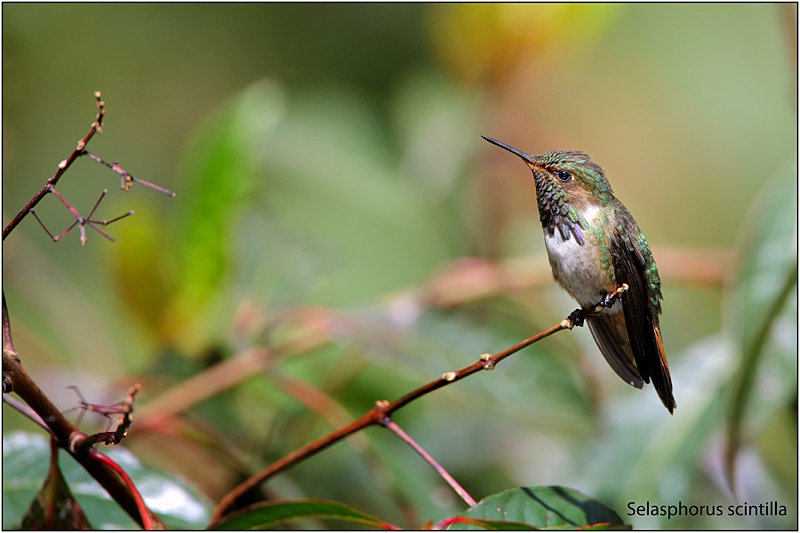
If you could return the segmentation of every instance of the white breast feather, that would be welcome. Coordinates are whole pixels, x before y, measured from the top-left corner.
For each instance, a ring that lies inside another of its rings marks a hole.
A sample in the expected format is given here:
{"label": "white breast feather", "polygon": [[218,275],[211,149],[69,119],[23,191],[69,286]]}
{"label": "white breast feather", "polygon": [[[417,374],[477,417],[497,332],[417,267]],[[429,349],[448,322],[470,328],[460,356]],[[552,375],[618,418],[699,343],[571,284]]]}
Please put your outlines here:
{"label": "white breast feather", "polygon": [[[589,243],[581,246],[572,235],[565,241],[557,229],[552,236],[545,229],[544,238],[550,263],[557,280],[578,303],[583,307],[598,303],[606,290],[606,281],[605,274],[596,263],[597,258],[592,252]],[[596,215],[599,209],[590,209],[585,217],[588,221]],[[617,312],[621,309],[621,305],[619,301],[611,309],[607,309],[603,312]]]}

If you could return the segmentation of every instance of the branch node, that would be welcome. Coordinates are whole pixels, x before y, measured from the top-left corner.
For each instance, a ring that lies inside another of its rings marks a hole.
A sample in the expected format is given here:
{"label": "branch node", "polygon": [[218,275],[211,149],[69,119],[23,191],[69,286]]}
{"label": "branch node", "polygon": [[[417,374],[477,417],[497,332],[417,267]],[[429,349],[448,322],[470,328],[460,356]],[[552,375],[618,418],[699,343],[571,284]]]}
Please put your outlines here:
{"label": "branch node", "polygon": [[496,362],[493,355],[488,353],[485,353],[480,356],[480,360],[484,362],[483,370],[491,370],[495,368]]}
{"label": "branch node", "polygon": [[73,454],[78,452],[77,448],[80,443],[86,438],[85,434],[77,430],[71,433],[68,439],[68,443],[67,450]]}
{"label": "branch node", "polygon": [[66,168],[68,164],[67,159],[63,160],[58,164],[58,168],[61,170],[67,169]]}
{"label": "branch node", "polygon": [[451,382],[455,380],[457,376],[456,372],[451,371],[443,374],[442,379],[448,382]]}

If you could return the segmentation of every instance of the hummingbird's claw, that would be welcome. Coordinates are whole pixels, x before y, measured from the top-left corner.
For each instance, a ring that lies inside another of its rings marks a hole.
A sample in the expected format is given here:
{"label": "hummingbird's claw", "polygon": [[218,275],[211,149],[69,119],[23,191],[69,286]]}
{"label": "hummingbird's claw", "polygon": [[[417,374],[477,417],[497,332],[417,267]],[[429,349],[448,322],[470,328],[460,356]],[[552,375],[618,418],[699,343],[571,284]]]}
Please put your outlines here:
{"label": "hummingbird's claw", "polygon": [[583,309],[575,309],[568,317],[569,321],[575,326],[582,327],[584,324],[585,317]]}
{"label": "hummingbird's claw", "polygon": [[597,304],[590,307],[575,309],[568,317],[568,319],[573,326],[582,327],[584,324],[586,316],[601,312],[605,308],[611,308],[616,302],[619,297],[620,292],[627,290],[627,286],[621,290],[613,292],[604,291],[603,295]]}
{"label": "hummingbird's claw", "polygon": [[618,292],[610,293],[606,291],[603,296],[599,303],[599,305],[605,308],[609,308],[614,305],[618,297]]}

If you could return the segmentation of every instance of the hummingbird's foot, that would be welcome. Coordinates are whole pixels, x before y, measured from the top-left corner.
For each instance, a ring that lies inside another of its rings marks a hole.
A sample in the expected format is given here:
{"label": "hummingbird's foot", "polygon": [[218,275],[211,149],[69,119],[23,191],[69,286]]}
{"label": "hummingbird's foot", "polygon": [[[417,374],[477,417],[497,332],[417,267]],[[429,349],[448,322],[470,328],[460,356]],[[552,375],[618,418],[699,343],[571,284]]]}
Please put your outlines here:
{"label": "hummingbird's foot", "polygon": [[616,292],[610,293],[605,290],[603,296],[598,305],[604,308],[611,308],[615,303],[618,297],[618,293]]}
{"label": "hummingbird's foot", "polygon": [[587,316],[599,313],[605,308],[611,308],[620,297],[621,294],[630,288],[626,283],[621,284],[623,285],[613,292],[604,291],[601,298],[598,303],[588,307],[574,310],[567,318],[572,325],[570,329],[575,326],[582,327]]}
{"label": "hummingbird's foot", "polygon": [[576,309],[567,317],[573,326],[581,327],[584,325],[585,317],[585,313],[583,309]]}
{"label": "hummingbird's foot", "polygon": [[615,304],[617,300],[621,298],[622,293],[626,292],[629,288],[628,283],[624,283],[618,288],[612,292],[604,291],[601,299],[598,303],[596,307],[598,312],[603,308],[611,308]]}

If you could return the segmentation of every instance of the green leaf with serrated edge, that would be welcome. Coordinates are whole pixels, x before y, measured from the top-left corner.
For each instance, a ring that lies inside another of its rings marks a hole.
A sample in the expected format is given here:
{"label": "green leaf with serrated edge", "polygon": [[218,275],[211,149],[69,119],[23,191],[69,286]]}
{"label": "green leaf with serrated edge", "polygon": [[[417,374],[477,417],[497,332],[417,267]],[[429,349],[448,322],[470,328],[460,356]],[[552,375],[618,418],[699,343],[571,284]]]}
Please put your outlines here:
{"label": "green leaf with serrated edge", "polygon": [[[524,487],[512,489],[485,498],[466,511],[457,515],[470,518],[519,522],[539,528],[577,529],[595,525],[612,525],[616,528],[627,528],[617,513],[598,501],[576,490],[558,486],[547,487]],[[468,530],[481,529],[467,524],[455,524],[447,529]]]}
{"label": "green leaf with serrated edge", "polygon": [[380,519],[338,502],[321,499],[306,499],[289,501],[274,501],[256,504],[236,513],[214,525],[213,530],[255,530],[266,529],[287,522],[303,519],[330,519],[363,524],[381,529],[400,529],[395,526]]}
{"label": "green leaf with serrated edge", "polygon": [[[730,311],[728,327],[741,354],[740,363],[732,380],[731,401],[728,412],[727,439],[727,471],[729,478],[733,478],[735,461],[747,425],[750,431],[756,431],[774,417],[769,414],[783,407],[796,382],[796,353],[796,344],[779,349],[766,350],[775,329],[780,324],[794,324],[794,332],[788,336],[796,339],[796,300],[792,296],[796,290],[797,268],[797,167],[794,161],[769,182],[753,203],[743,225],[743,235],[740,239],[743,260],[729,291],[727,302]],[[753,394],[754,386],[761,374],[760,370],[771,361],[775,367],[772,372],[779,382],[772,389],[785,392],[776,395],[770,406]]]}
{"label": "green leaf with serrated edge", "polygon": [[[191,486],[177,477],[144,467],[131,452],[121,446],[111,447],[100,446],[98,450],[107,455],[126,471],[141,494],[146,505],[170,528],[183,529],[201,529],[207,525],[211,514],[211,504]],[[23,516],[47,474],[50,454],[48,438],[40,434],[17,431],[3,434],[3,508],[2,521],[3,529],[19,528]],[[101,529],[138,529],[139,527],[78,463],[63,450],[59,450],[59,461],[64,478],[77,501],[94,527]]]}

